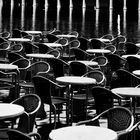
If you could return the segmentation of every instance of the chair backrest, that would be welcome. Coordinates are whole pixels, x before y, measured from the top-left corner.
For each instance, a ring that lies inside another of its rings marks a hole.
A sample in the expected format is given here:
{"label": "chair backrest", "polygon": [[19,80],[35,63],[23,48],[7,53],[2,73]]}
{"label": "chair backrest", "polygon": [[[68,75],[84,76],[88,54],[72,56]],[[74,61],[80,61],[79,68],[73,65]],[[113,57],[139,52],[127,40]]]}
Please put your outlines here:
{"label": "chair backrest", "polygon": [[47,52],[47,54],[51,54],[52,55],[56,58],[60,58],[61,53],[60,52],[59,50],[55,49],[56,50],[51,50]]}
{"label": "chair backrest", "polygon": [[98,56],[94,58],[90,61],[94,61],[98,62],[98,65],[101,66],[106,66],[108,63],[108,59],[104,56]]}
{"label": "chair backrest", "polygon": [[46,103],[47,104],[52,105],[52,101],[51,99],[52,93],[51,95],[52,91],[51,93],[51,87],[52,89],[54,84],[55,86],[54,82],[53,82],[49,79],[45,77],[38,75],[37,75],[33,77],[32,80],[34,84],[35,91],[35,95],[36,93],[41,99],[42,103]]}
{"label": "chair backrest", "polygon": [[127,41],[126,37],[122,35],[120,35],[116,36],[113,40],[112,38],[111,43],[117,47],[119,43],[125,43]]}
{"label": "chair backrest", "polygon": [[52,34],[47,34],[46,37],[47,38],[49,43],[52,43],[58,40],[58,36],[57,38],[56,35]]}
{"label": "chair backrest", "polygon": [[104,48],[111,51],[111,54],[114,54],[116,51],[116,47],[115,46],[111,44],[112,45],[108,45]]}
{"label": "chair backrest", "polygon": [[50,64],[53,74],[54,78],[61,77],[59,76],[64,76],[66,74],[66,70],[69,68],[69,64],[62,60],[63,59],[56,58],[52,58],[48,60],[49,65]]}
{"label": "chair backrest", "polygon": [[26,56],[26,54],[35,53],[33,52],[39,48],[35,45],[29,42],[23,42],[22,44],[24,48],[24,52]]}
{"label": "chair backrest", "polygon": [[124,65],[126,61],[126,60],[119,56],[120,55],[114,54],[111,54],[107,55],[107,58],[109,62],[109,64],[111,71],[116,71],[116,70],[121,68],[125,66]]}
{"label": "chair backrest", "polygon": [[18,67],[19,72],[20,70],[19,76],[19,80],[25,80],[26,74],[27,69],[31,64],[30,60],[29,60],[25,58],[20,58],[22,59],[19,59],[11,63],[12,64],[19,66]]}
{"label": "chair backrest", "polygon": [[115,73],[117,74],[113,75],[116,77],[112,77],[111,83],[110,87],[111,85],[111,88],[124,87],[134,87],[138,85],[139,85],[140,81],[140,78],[135,75],[132,73],[124,69],[118,69]]}
{"label": "chair backrest", "polygon": [[113,107],[115,108],[111,108],[106,112],[108,120],[108,128],[113,130],[115,131],[119,131],[117,132],[122,131],[124,130],[127,131],[133,126],[134,122],[134,117],[131,111],[128,109],[124,107]]}
{"label": "chair backrest", "polygon": [[139,47],[135,44],[131,42],[126,42],[124,48],[125,46],[125,54],[137,54],[139,49]]}
{"label": "chair backrest", "polygon": [[60,38],[56,41],[55,42],[55,43],[59,43],[63,46],[69,45],[68,44],[68,39],[64,38]]}
{"label": "chair backrest", "polygon": [[72,31],[68,34],[72,35],[76,35],[75,36],[76,39],[79,35],[80,34],[76,31]]}
{"label": "chair backrest", "polygon": [[19,44],[14,44],[10,46],[9,52],[21,53],[19,54],[23,55],[24,53],[24,49],[22,44],[18,43]]}
{"label": "chair backrest", "polygon": [[77,38],[80,42],[80,44],[79,48],[85,51],[88,49],[89,45],[89,43],[90,43],[88,39],[83,37],[79,37]]}
{"label": "chair backrest", "polygon": [[97,115],[110,108],[114,106],[114,99],[120,99],[120,96],[116,94],[115,94],[110,90],[104,87],[98,86],[96,86],[92,88],[91,91],[92,95],[94,98],[94,100],[96,112]]}
{"label": "chair backrest", "polygon": [[23,57],[23,56],[15,52],[10,52],[9,51],[8,56],[9,63],[11,63],[18,60],[25,57]]}
{"label": "chair backrest", "polygon": [[41,75],[46,74],[50,71],[50,66],[47,62],[43,61],[38,61],[33,63],[27,68],[26,75],[25,81],[26,79],[26,81],[30,81],[31,82],[32,77],[38,74],[43,74]]}
{"label": "chair backrest", "polygon": [[44,54],[48,52],[49,51],[54,50],[54,49],[42,43],[34,43],[34,45],[38,47],[38,49],[39,53],[43,53]]}
{"label": "chair backrest", "polygon": [[85,64],[78,61],[72,61],[69,63],[70,69],[70,74],[76,76],[81,76],[85,74],[86,72],[87,74],[88,69],[86,65]]}
{"label": "chair backrest", "polygon": [[21,30],[17,29],[13,29],[12,32],[12,38],[20,38],[21,36]]}
{"label": "chair backrest", "polygon": [[88,72],[82,76],[87,77],[88,77],[96,79],[96,83],[97,85],[105,87],[106,85],[106,78],[103,72],[98,70],[96,70]]}
{"label": "chair backrest", "polygon": [[126,69],[127,67],[128,71],[133,72],[135,70],[139,70],[140,68],[140,59],[134,56],[128,56],[126,59]]}
{"label": "chair backrest", "polygon": [[74,48],[72,47],[78,48],[80,45],[80,40],[79,42],[76,38],[75,40],[73,40],[68,43],[69,47],[70,48]]}
{"label": "chair backrest", "polygon": [[40,134],[38,133],[32,133],[32,135],[26,134],[17,130],[13,129],[8,129],[7,133],[8,135],[8,139],[11,140],[20,140],[18,139],[23,140],[32,140],[32,138],[38,140],[42,139],[41,138]]}
{"label": "chair backrest", "polygon": [[98,39],[94,38],[91,39],[90,40],[90,47],[93,49],[100,49],[105,47],[107,45]]}
{"label": "chair backrest", "polygon": [[0,33],[0,36],[6,39],[8,39],[10,36],[11,35],[10,32],[6,31],[4,31]]}
{"label": "chair backrest", "polygon": [[28,114],[29,118],[29,124],[26,123],[28,122],[24,122],[24,117],[21,117],[23,118],[18,121],[20,121],[18,125],[18,130],[22,130],[23,133],[24,131],[27,132],[26,128],[27,129],[28,127],[29,131],[28,133],[33,131],[33,128],[35,123],[35,119],[38,111],[41,105],[41,100],[39,96],[35,94],[27,94],[23,96],[18,98],[11,102],[13,104],[17,104],[23,106],[26,113]]}
{"label": "chair backrest", "polygon": [[114,36],[111,34],[106,34],[102,36],[101,39],[109,39],[110,41],[114,39]]}
{"label": "chair backrest", "polygon": [[10,43],[8,42],[2,42],[4,43],[0,43],[0,49],[7,50],[11,49],[10,48]]}

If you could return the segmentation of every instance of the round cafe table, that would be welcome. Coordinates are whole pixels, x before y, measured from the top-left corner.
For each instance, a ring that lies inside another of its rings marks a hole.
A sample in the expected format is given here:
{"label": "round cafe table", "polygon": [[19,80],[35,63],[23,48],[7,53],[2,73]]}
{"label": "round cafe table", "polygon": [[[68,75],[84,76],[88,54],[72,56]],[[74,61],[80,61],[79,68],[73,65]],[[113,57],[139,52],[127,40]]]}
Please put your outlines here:
{"label": "round cafe table", "polygon": [[110,129],[101,127],[93,126],[86,126],[80,125],[82,126],[75,126],[63,127],[58,129],[52,130],[50,134],[49,135],[49,139],[52,140],[117,140],[117,133],[114,131]]}
{"label": "round cafe table", "polygon": [[131,54],[127,55],[122,55],[122,58],[126,58],[125,59],[130,56],[136,57],[140,59],[140,55],[136,54]]}
{"label": "round cafe table", "polygon": [[30,42],[31,40],[27,38],[10,38],[7,40],[11,41],[16,42]]}
{"label": "round cafe table", "polygon": [[17,65],[7,64],[2,64],[4,63],[0,64],[0,69],[3,70],[18,70],[18,66]]}
{"label": "round cafe table", "polygon": [[38,34],[42,34],[42,32],[40,31],[25,31],[26,33],[34,35]]}
{"label": "round cafe table", "polygon": [[69,86],[68,95],[69,101],[68,105],[68,109],[70,113],[71,119],[71,121],[69,121],[70,119],[68,118],[68,124],[70,124],[71,125],[73,121],[73,88],[72,90],[73,85],[81,85],[86,86],[86,103],[85,108],[86,116],[85,120],[87,117],[87,108],[88,94],[90,89],[90,85],[92,85],[96,84],[96,80],[93,78],[86,77],[76,76],[64,76],[56,78],[56,81],[61,84],[70,85],[72,86]]}
{"label": "round cafe table", "polygon": [[136,70],[132,72],[134,74],[138,76],[140,76],[140,70]]}
{"label": "round cafe table", "polygon": [[24,107],[21,106],[16,104],[4,103],[0,103],[0,120],[7,119],[7,118],[11,118],[19,116],[24,113]]}
{"label": "round cafe table", "polygon": [[42,43],[48,46],[54,48],[61,47],[63,46],[59,43]]}
{"label": "round cafe table", "polygon": [[99,53],[105,54],[106,53],[110,53],[112,51],[105,49],[89,49],[87,50],[86,51],[86,52],[91,53],[96,53],[94,54]]}
{"label": "round cafe table", "polygon": [[[128,97],[133,98],[131,99],[134,100],[130,103],[130,107],[134,114],[135,116],[135,110],[136,104],[135,99],[138,97],[140,97],[140,88],[130,87],[122,87],[118,88],[115,88],[111,90],[112,92],[120,95],[124,97]],[[133,105],[132,103],[133,102]]]}

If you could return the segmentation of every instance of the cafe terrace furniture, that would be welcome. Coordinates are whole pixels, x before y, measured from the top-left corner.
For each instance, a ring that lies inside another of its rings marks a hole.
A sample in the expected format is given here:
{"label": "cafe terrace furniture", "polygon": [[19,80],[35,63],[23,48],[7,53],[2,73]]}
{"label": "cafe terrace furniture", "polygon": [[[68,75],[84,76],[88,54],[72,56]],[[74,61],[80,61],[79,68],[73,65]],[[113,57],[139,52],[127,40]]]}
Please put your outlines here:
{"label": "cafe terrace furniture", "polygon": [[54,55],[48,54],[34,53],[30,53],[32,54],[26,54],[27,57],[35,59],[42,60],[52,58],[54,58]]}
{"label": "cafe terrace furniture", "polygon": [[69,117],[69,121],[68,119],[69,122],[67,122],[71,125],[73,121],[73,86],[80,86],[78,85],[82,86],[86,86],[86,97],[85,110],[86,114],[85,118],[87,118],[87,106],[88,96],[90,88],[89,87],[95,84],[96,84],[96,80],[92,78],[87,77],[75,76],[61,76],[63,77],[58,77],[57,76],[56,81],[61,84],[68,85],[69,87],[68,94],[67,94],[69,102],[68,105],[68,109],[70,114],[69,114],[71,118],[71,122]]}
{"label": "cafe terrace furniture", "polygon": [[19,105],[7,103],[0,103],[0,120],[4,120],[9,118],[13,118],[19,116],[24,113],[24,107],[23,107]]}
{"label": "cafe terrace furniture", "polygon": [[131,72],[134,72],[132,71],[136,70],[140,69],[140,58],[138,58],[134,56],[130,56],[126,58],[126,69]]}
{"label": "cafe terrace furniture", "polygon": [[16,140],[16,139],[20,140],[18,139],[23,140],[33,140],[31,139],[41,140],[41,138],[40,134],[36,132],[32,133],[26,134],[20,131],[13,129],[8,129],[7,133],[9,140],[14,140],[12,139]]}
{"label": "cafe terrace furniture", "polygon": [[28,30],[30,31],[23,31],[29,34],[35,35],[38,34],[42,34],[42,32],[40,31],[34,31]]}
{"label": "cafe terrace furniture", "polygon": [[31,40],[27,38],[10,38],[7,40],[14,42],[30,42]]}
{"label": "cafe terrace furniture", "polygon": [[68,39],[72,38],[76,38],[76,36],[71,34],[61,34],[59,35],[55,35],[59,38],[68,38]]}
{"label": "cafe terrace furniture", "polygon": [[[38,111],[39,111],[41,104],[41,100],[39,96],[35,94],[27,94],[25,95],[24,95],[18,98],[13,101],[12,101],[10,105],[19,105],[23,107],[24,109],[24,114],[20,116],[20,118],[18,124],[17,130],[22,131],[20,132],[28,133],[33,132],[33,130],[35,123],[36,116]],[[16,119],[15,122],[16,124]]]}
{"label": "cafe terrace furniture", "polygon": [[133,111],[134,116],[135,114],[136,102],[136,98],[139,97],[140,97],[140,88],[130,87],[121,87],[119,88],[115,88],[111,90],[112,92],[118,94],[123,97],[127,97],[132,98],[131,102],[130,103],[130,107],[131,111]]}
{"label": "cafe terrace furniture", "polygon": [[[105,128],[103,127],[107,127],[107,128],[112,130],[116,132],[119,137],[119,133],[120,134],[124,132],[127,132],[131,129],[134,124],[134,117],[131,111],[125,107],[117,106],[110,108],[104,111],[92,118],[88,120],[77,122],[79,123],[76,123],[77,126],[88,125],[88,126],[91,125],[100,125],[98,126]],[[102,120],[101,122],[103,116],[105,117],[106,121],[107,124],[105,125],[101,124],[104,122]],[[101,136],[101,133],[100,134]]]}
{"label": "cafe terrace furniture", "polygon": [[95,126],[67,126],[69,127],[64,127],[54,130],[53,129],[49,135],[49,139],[52,140],[67,140],[65,139],[72,140],[87,140],[91,139],[98,140],[116,140],[117,138],[117,133],[114,131],[110,129],[106,128],[99,127]]}
{"label": "cafe terrace furniture", "polygon": [[107,54],[111,52],[110,50],[104,49],[90,49],[86,50],[86,52],[94,54]]}
{"label": "cafe terrace furniture", "polygon": [[[66,107],[65,111],[66,113],[66,123],[67,121],[68,117],[67,106],[67,102],[68,104],[67,98],[64,97],[64,93],[66,89],[67,88],[45,77],[38,75],[37,75],[33,77],[32,80],[34,84],[35,90],[35,94],[37,94],[41,99],[41,103],[42,101],[41,107],[38,113],[39,115],[40,113],[40,119],[41,117],[44,118],[49,117],[49,123],[52,124],[52,121],[54,125],[53,126],[54,130],[56,127],[56,122],[60,122],[60,115],[61,111],[64,111],[62,107],[62,105],[65,105]],[[49,110],[44,110],[44,104],[46,104],[50,106]]]}
{"label": "cafe terrace furniture", "polygon": [[61,48],[63,46],[59,43],[42,43],[50,47],[54,48],[58,49],[56,48]]}

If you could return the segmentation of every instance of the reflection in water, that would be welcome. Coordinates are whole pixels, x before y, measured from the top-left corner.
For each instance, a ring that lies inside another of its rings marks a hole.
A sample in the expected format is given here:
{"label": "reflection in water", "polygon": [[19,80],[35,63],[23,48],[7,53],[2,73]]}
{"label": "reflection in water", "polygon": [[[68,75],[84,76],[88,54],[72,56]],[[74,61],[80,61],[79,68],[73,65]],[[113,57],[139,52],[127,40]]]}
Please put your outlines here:
{"label": "reflection in water", "polygon": [[[98,37],[108,33],[111,33],[116,36],[116,35],[120,34],[125,35],[129,38],[129,41],[133,40],[138,41],[140,42],[139,40],[140,32],[140,12],[135,12],[135,17],[134,15],[133,19],[129,20],[129,15],[128,10],[119,9],[106,8],[94,9],[94,5],[93,7],[76,7],[71,3],[72,8],[58,7],[49,7],[48,2],[48,0],[45,0],[45,5],[44,9],[37,5],[36,0],[33,1],[33,5],[28,6],[26,5],[24,0],[22,0],[22,4],[20,5],[16,5],[14,4],[14,0],[11,0],[11,2],[10,6],[5,4],[2,4],[2,0],[0,0],[0,31],[6,30],[10,31],[14,28],[23,28],[26,30],[49,30],[53,28],[56,28],[60,30],[65,33],[70,31],[75,30],[79,32],[79,34],[83,35],[89,38],[94,37]],[[98,0],[97,1],[96,6],[98,6]],[[112,0],[110,0],[111,3]],[[111,4],[110,7],[112,7]],[[69,1],[72,2],[71,0]]]}

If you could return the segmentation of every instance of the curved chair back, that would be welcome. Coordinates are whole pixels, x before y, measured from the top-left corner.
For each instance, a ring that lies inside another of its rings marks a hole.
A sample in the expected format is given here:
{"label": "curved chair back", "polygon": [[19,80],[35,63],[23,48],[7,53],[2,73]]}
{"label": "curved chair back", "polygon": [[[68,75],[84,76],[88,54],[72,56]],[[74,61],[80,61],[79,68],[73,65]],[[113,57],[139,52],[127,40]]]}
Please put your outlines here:
{"label": "curved chair back", "polygon": [[29,124],[24,120],[25,118],[23,117],[19,120],[18,129],[19,130],[23,131],[21,132],[26,132],[28,133],[33,131],[33,128],[35,124],[35,119],[38,111],[41,105],[41,100],[39,96],[35,94],[27,94],[23,96],[18,98],[11,102],[12,104],[16,104],[20,105],[24,107],[26,113],[28,114]]}
{"label": "curved chair back", "polygon": [[79,48],[85,51],[88,49],[89,45],[89,43],[90,43],[88,39],[83,37],[79,37],[77,38],[80,42],[80,44]]}

